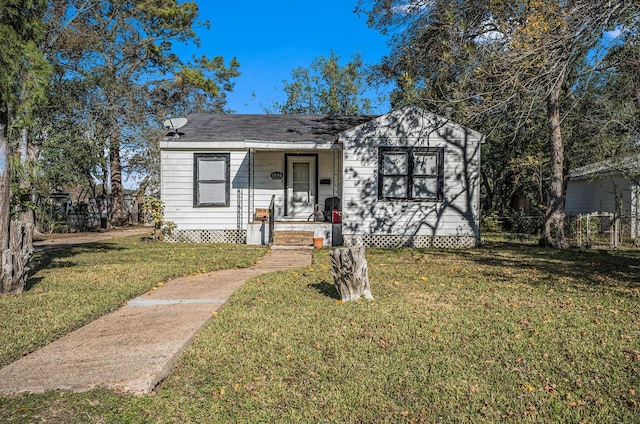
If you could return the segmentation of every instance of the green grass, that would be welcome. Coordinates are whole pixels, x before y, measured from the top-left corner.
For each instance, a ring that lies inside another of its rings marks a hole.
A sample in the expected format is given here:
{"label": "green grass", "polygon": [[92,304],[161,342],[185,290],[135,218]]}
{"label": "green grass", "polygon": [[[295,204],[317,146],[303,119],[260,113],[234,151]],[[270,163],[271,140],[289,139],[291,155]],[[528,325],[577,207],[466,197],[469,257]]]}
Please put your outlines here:
{"label": "green grass", "polygon": [[421,422],[639,422],[640,360],[640,251],[551,250],[494,243],[479,249],[456,251],[408,249],[367,251],[371,284],[375,300],[341,303],[332,284],[326,250],[316,253],[312,267],[264,275],[243,285],[198,337],[174,370],[152,396],[137,397],[96,390],[85,394],[51,393],[0,399],[0,422],[350,422],[354,423]]}

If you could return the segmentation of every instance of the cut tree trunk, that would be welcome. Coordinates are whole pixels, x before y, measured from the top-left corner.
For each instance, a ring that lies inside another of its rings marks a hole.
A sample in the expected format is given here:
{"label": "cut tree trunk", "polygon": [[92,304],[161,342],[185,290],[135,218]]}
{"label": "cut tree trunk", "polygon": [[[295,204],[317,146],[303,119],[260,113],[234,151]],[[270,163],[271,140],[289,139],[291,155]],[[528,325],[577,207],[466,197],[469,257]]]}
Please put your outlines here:
{"label": "cut tree trunk", "polygon": [[368,269],[364,247],[353,247],[337,249],[329,252],[332,263],[332,273],[335,285],[342,301],[356,300],[363,296],[369,300],[373,300],[368,275]]}
{"label": "cut tree trunk", "polygon": [[34,228],[33,224],[27,224],[17,221],[12,221],[10,225],[10,243],[9,248],[1,250],[1,263],[2,275],[0,288],[4,294],[18,294],[22,293],[26,284],[29,269],[28,265],[33,253],[32,237]]}

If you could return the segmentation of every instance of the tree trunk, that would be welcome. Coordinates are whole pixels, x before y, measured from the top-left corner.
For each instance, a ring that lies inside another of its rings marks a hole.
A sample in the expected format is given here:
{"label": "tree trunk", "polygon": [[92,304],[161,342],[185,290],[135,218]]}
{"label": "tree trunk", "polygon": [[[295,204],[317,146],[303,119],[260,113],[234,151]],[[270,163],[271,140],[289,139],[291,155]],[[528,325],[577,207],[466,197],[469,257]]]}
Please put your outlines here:
{"label": "tree trunk", "polygon": [[[11,196],[10,183],[9,154],[8,138],[6,132],[8,125],[8,119],[5,119],[5,116],[0,116],[0,251],[9,248],[10,220],[10,200]],[[6,115],[1,112],[0,115]]]}
{"label": "tree trunk", "polygon": [[27,154],[28,150],[28,131],[26,128],[22,128],[20,132],[21,132],[20,151],[20,165],[25,166],[27,162],[28,156]]}
{"label": "tree trunk", "polygon": [[118,134],[112,134],[110,138],[109,156],[110,164],[110,181],[112,202],[111,217],[112,225],[118,226],[122,226],[127,223],[124,211],[124,194],[122,180],[122,169],[120,153],[120,145],[118,137]]}
{"label": "tree trunk", "polygon": [[543,238],[540,243],[557,248],[567,248],[568,244],[565,237],[564,229],[565,217],[563,188],[564,172],[564,149],[561,131],[561,127],[559,105],[559,100],[563,78],[559,77],[547,99],[547,110],[550,134],[549,139],[550,159],[551,173],[549,191],[549,204],[546,216]]}
{"label": "tree trunk", "polygon": [[33,252],[33,248],[32,239],[34,226],[17,221],[13,221],[10,225],[11,228],[10,247],[1,251],[2,280],[1,285],[2,293],[7,294],[19,294],[23,292],[28,277],[29,265]]}
{"label": "tree trunk", "polygon": [[10,222],[10,205],[11,197],[8,140],[6,133],[7,123],[6,115],[0,113],[0,293],[7,294],[18,294],[23,291],[29,271],[27,265],[32,255],[33,250],[32,243],[33,225],[29,224],[25,225],[19,222]]}
{"label": "tree trunk", "polygon": [[[31,205],[25,205],[22,198],[20,207],[21,205],[20,221],[24,223],[33,225],[34,229],[34,233],[39,233],[36,228],[35,210],[30,206],[36,204],[37,197],[32,180],[33,180],[31,174],[30,177],[20,181],[20,187],[29,193],[29,198]],[[28,140],[28,130],[24,127],[21,131],[20,154],[20,164],[27,169],[27,164],[32,164],[36,162],[35,151],[30,148]],[[30,166],[28,172],[32,172]]]}
{"label": "tree trunk", "polygon": [[494,210],[494,206],[493,202],[494,202],[493,194],[494,194],[490,183],[489,182],[489,178],[485,171],[480,170],[482,175],[481,182],[485,189],[486,196],[483,202],[483,210],[486,211],[490,210]]}
{"label": "tree trunk", "polygon": [[356,300],[363,296],[369,300],[373,300],[368,277],[368,270],[364,247],[335,249],[329,253],[332,263],[332,273],[337,290],[341,297],[342,301]]}

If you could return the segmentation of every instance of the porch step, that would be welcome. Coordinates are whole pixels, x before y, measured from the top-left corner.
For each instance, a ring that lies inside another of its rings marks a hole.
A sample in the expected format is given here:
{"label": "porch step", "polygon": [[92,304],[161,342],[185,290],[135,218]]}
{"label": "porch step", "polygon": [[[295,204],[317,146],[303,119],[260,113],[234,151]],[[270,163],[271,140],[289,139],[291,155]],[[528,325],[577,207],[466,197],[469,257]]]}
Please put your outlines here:
{"label": "porch step", "polygon": [[292,246],[296,247],[305,246],[313,246],[313,241],[314,231],[274,231],[273,236],[273,246]]}

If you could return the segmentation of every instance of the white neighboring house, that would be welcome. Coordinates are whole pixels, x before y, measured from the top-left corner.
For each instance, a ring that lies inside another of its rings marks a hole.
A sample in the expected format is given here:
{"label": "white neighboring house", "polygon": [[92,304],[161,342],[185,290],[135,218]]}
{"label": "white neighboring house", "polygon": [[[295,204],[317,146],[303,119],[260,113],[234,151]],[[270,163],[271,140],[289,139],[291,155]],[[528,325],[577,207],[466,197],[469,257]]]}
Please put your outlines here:
{"label": "white neighboring house", "polygon": [[178,241],[267,244],[271,236],[268,221],[260,219],[270,204],[275,231],[309,229],[329,245],[397,247],[404,246],[471,247],[479,243],[479,187],[481,134],[417,107],[407,107],[381,116],[274,115],[190,115],[186,126],[160,140],[161,160],[161,196],[165,206],[165,219],[176,224],[173,240]]}
{"label": "white neighboring house", "polygon": [[[565,205],[565,214],[572,215],[598,213],[612,213],[616,215],[631,219],[631,229],[632,237],[636,238],[638,230],[637,223],[639,217],[640,205],[639,186],[637,181],[640,177],[640,158],[628,158],[621,161],[606,161],[593,164],[571,171],[567,187]],[[636,175],[635,181],[631,176]]]}

